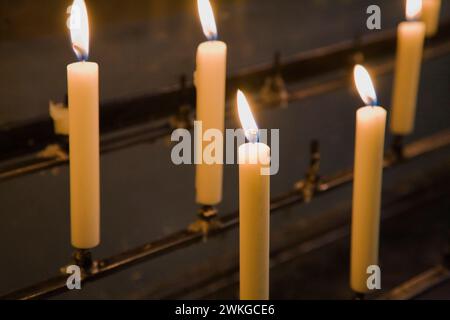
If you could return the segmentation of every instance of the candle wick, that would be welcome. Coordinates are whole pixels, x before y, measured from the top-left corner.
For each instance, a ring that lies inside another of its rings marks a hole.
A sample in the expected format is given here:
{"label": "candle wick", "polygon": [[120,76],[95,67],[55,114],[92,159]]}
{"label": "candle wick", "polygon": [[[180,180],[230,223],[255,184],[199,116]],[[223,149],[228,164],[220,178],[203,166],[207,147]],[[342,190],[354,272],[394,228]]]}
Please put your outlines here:
{"label": "candle wick", "polygon": [[421,17],[421,14],[417,14],[411,17],[407,17],[407,22],[415,22],[420,21]]}
{"label": "candle wick", "polygon": [[210,32],[207,37],[209,41],[215,41],[219,38],[218,37],[217,33],[211,32]]}
{"label": "candle wick", "polygon": [[372,99],[370,104],[373,108],[374,107],[378,106],[378,102],[377,99]]}
{"label": "candle wick", "polygon": [[84,51],[81,55],[80,59],[82,62],[86,62],[88,60],[88,56]]}
{"label": "candle wick", "polygon": [[251,130],[247,130],[246,134],[247,138],[250,143],[258,143],[259,141],[259,130],[255,129],[249,129]]}
{"label": "candle wick", "polygon": [[83,61],[83,62],[87,61],[88,58],[88,54],[86,50],[85,50],[81,47],[76,44],[73,44],[73,48],[79,60],[79,61]]}

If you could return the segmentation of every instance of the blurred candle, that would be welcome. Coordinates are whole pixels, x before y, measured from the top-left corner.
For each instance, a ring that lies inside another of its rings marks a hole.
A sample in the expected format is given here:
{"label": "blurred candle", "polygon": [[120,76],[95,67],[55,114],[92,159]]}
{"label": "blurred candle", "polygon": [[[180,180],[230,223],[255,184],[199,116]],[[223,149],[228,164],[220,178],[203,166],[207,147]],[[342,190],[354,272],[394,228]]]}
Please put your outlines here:
{"label": "blurred candle", "polygon": [[98,245],[100,241],[100,197],[99,174],[99,93],[98,64],[91,62],[86,62],[89,50],[89,27],[86,7],[83,0],[75,0],[71,8],[70,22],[71,37],[74,50],[81,62],[73,63],[67,66],[69,118],[70,178],[71,226],[71,239],[73,247],[85,249],[92,248]]}
{"label": "blurred candle", "polygon": [[269,300],[269,250],[270,208],[270,175],[262,173],[262,169],[268,170],[270,166],[270,148],[265,144],[258,142],[258,128],[251,113],[250,108],[243,93],[239,90],[237,97],[239,116],[247,138],[249,142],[241,145],[238,152],[239,172],[239,209],[240,241],[240,299],[245,300]]}
{"label": "blurred candle", "polygon": [[395,74],[392,105],[391,129],[394,134],[403,135],[409,134],[413,131],[415,118],[418,91],[423,51],[423,47],[425,35],[425,23],[415,20],[420,16],[421,8],[421,0],[407,0],[406,14],[409,21],[401,23],[398,28],[397,51]]}
{"label": "blurred candle", "polygon": [[427,37],[432,37],[437,33],[439,25],[439,20],[441,4],[441,0],[423,0],[422,19],[426,26],[426,33]]}
{"label": "blurred candle", "polygon": [[[218,129],[223,135],[224,129],[225,99],[226,63],[227,47],[225,43],[217,40],[217,32],[213,12],[210,4],[208,0],[198,0],[198,8],[203,30],[208,40],[200,44],[197,51],[196,64],[196,70],[194,79],[197,95],[196,115],[197,121],[202,121],[202,128],[203,132],[209,129]],[[205,205],[216,205],[222,200],[222,185],[223,167],[222,163],[216,163],[210,164],[202,162],[196,165],[196,199],[197,203]],[[204,142],[200,133],[196,138],[196,159],[203,159],[202,154],[204,149],[210,142]],[[219,144],[220,150],[223,150],[223,144]]]}
{"label": "blurred candle", "polygon": [[377,106],[376,95],[369,75],[363,67],[358,65],[354,70],[355,82],[359,92],[364,101],[368,105],[357,110],[356,119],[356,131],[355,154],[351,237],[351,288],[356,292],[363,293],[368,291],[367,282],[367,268],[371,265],[378,265],[378,251],[381,195],[382,177],[384,143],[386,116],[386,111],[381,107]]}

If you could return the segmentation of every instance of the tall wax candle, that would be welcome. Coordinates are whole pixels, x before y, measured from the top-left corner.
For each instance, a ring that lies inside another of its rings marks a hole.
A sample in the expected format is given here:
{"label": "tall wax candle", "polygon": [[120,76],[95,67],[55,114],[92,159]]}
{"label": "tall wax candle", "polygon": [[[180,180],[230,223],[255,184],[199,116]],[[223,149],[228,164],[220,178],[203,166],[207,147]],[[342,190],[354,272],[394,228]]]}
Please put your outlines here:
{"label": "tall wax candle", "polygon": [[[199,45],[197,52],[196,62],[195,83],[197,96],[196,115],[196,119],[201,122],[203,132],[209,129],[215,129],[220,131],[223,137],[224,128],[225,98],[226,66],[227,47],[224,42],[215,40],[218,36],[212,9],[208,0],[198,0],[199,13],[201,20],[204,32],[209,40]],[[216,205],[222,200],[222,193],[223,167],[222,163],[210,163],[203,161],[197,162],[203,160],[202,153],[205,148],[212,141],[203,141],[201,134],[196,139],[196,199],[197,203],[205,205]],[[223,146],[223,141],[218,141],[218,146],[216,150],[222,154]]]}
{"label": "tall wax candle", "polygon": [[408,0],[407,5],[407,16],[410,21],[401,23],[398,28],[397,45],[397,52],[393,93],[391,123],[390,121],[391,130],[394,134],[403,135],[409,134],[413,131],[415,118],[418,90],[419,84],[425,34],[425,25],[423,22],[414,20],[420,15],[421,7],[421,0]]}
{"label": "tall wax candle", "polygon": [[100,196],[99,173],[99,93],[98,64],[91,62],[86,62],[89,48],[89,35],[86,5],[83,0],[75,0],[71,9],[71,18],[70,25],[73,48],[81,62],[73,63],[67,66],[68,92],[69,116],[70,184],[71,222],[71,239],[73,247],[85,249],[92,248],[98,245],[100,241]]}
{"label": "tall wax candle", "polygon": [[258,129],[252,115],[248,104],[243,93],[238,91],[238,100],[239,115],[249,143],[245,143],[239,147],[238,157],[239,167],[239,194],[240,258],[240,299],[245,300],[269,300],[269,261],[270,247],[269,243],[270,235],[270,176],[268,172],[264,173],[263,169],[268,170],[270,166],[270,148],[265,144],[258,142]]}
{"label": "tall wax candle", "polygon": [[356,114],[356,131],[355,154],[351,237],[351,287],[355,292],[364,293],[369,291],[367,284],[367,268],[372,265],[378,265],[379,232],[383,159],[386,116],[386,110],[376,105],[376,97],[371,80],[366,70],[361,66],[355,66],[355,80],[359,91],[365,102],[371,105],[360,108]]}
{"label": "tall wax candle", "polygon": [[439,25],[439,20],[441,4],[441,0],[423,0],[422,19],[426,26],[426,37],[432,37],[437,33]]}

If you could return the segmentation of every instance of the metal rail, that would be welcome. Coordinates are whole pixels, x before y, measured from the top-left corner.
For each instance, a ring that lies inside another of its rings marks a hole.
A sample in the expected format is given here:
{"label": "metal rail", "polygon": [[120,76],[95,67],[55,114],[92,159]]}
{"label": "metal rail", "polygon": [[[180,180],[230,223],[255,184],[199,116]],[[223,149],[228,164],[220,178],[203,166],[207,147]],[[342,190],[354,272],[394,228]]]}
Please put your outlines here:
{"label": "metal rail", "polygon": [[422,272],[424,273],[419,274],[395,288],[388,293],[378,298],[381,300],[410,300],[416,298],[441,285],[449,281],[450,281],[450,269],[443,265],[439,265]]}

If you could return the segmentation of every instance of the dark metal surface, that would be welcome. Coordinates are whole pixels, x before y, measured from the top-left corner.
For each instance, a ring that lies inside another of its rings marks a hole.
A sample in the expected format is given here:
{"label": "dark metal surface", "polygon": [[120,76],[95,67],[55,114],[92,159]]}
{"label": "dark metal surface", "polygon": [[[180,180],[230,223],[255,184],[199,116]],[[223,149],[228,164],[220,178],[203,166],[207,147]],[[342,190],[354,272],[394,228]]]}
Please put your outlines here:
{"label": "dark metal surface", "polygon": [[[202,241],[205,237],[201,230],[194,232],[189,229],[185,229],[166,237],[143,245],[108,258],[93,261],[95,267],[91,269],[89,273],[83,273],[83,283],[97,280],[103,277],[140,263]],[[384,165],[387,169],[393,166],[450,145],[450,129],[404,146],[404,157],[401,161],[388,154]],[[50,297],[67,290],[66,283],[67,276],[64,272],[60,275],[27,288],[22,289],[1,297],[0,299],[29,299]],[[318,182],[314,198],[319,197],[327,192],[343,186],[352,181],[352,171],[345,171],[332,177],[324,178]],[[304,202],[303,192],[295,186],[292,191],[271,200],[271,215],[284,208]],[[209,237],[220,234],[239,225],[239,219],[238,212],[234,212],[218,218],[208,232]]]}
{"label": "dark metal surface", "polygon": [[[387,31],[368,37],[346,42],[300,54],[288,60],[280,62],[279,55],[275,60],[275,64],[269,64],[245,70],[227,79],[227,98],[232,97],[239,86],[255,92],[264,86],[266,79],[281,76],[285,84],[291,86],[297,83],[335,72],[337,77],[304,88],[288,90],[288,101],[295,101],[334,90],[348,84],[348,76],[357,56],[366,60],[381,59],[394,55],[396,43],[396,35],[394,31]],[[173,127],[173,120],[178,114],[194,113],[195,90],[191,84],[187,84],[184,76],[179,87],[149,95],[122,101],[115,101],[101,105],[100,125],[102,134],[101,145],[101,152],[109,152],[137,144],[150,142],[170,134]],[[67,150],[67,138],[54,135],[52,119],[46,118],[6,128],[0,128],[0,181],[68,163]],[[439,34],[434,38],[427,41],[424,59],[431,59],[450,53],[450,22],[446,21],[441,25]],[[376,74],[382,74],[392,70],[393,64],[392,60],[373,69]],[[58,146],[62,152],[58,155],[48,154],[42,157],[42,151],[50,145]],[[129,128],[135,128],[129,133]]]}

